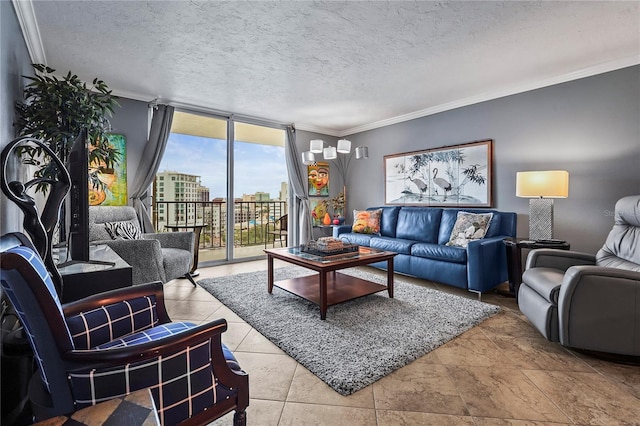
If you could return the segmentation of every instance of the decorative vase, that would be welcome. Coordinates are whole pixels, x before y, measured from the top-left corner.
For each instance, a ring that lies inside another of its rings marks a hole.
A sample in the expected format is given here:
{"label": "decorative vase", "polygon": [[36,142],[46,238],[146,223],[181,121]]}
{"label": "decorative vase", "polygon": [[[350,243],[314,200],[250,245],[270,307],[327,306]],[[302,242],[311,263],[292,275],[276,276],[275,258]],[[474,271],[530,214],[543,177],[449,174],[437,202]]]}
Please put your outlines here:
{"label": "decorative vase", "polygon": [[330,213],[325,213],[325,215],[323,219],[323,224],[326,225],[330,225],[331,223],[331,218],[329,214]]}

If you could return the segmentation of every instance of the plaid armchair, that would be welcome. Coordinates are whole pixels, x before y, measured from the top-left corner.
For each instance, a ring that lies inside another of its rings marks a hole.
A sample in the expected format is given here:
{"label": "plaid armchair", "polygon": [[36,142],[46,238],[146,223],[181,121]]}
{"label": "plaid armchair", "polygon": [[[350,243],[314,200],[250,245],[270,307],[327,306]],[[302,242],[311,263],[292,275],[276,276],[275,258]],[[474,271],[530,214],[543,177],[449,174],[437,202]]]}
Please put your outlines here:
{"label": "plaid armchair", "polygon": [[39,371],[30,387],[33,409],[37,420],[70,413],[78,409],[149,387],[162,425],[205,424],[235,409],[234,425],[246,425],[245,410],[249,402],[248,375],[241,370],[233,355],[221,342],[221,334],[228,328],[224,318],[200,325],[184,322],[171,322],[165,308],[161,282],[153,283],[106,292],[61,306],[49,275],[36,251],[23,234],[15,233],[0,237],[1,286],[17,312],[32,347]]}

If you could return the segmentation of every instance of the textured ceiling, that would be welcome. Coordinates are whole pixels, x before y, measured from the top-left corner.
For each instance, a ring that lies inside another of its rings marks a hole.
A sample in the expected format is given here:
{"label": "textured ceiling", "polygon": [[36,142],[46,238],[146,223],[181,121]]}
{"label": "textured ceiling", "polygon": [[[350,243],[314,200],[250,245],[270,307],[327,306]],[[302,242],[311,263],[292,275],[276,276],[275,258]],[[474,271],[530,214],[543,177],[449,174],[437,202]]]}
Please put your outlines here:
{"label": "textured ceiling", "polygon": [[99,76],[119,95],[145,100],[158,99],[178,105],[224,111],[294,124],[299,128],[340,136],[472,103],[640,63],[640,2],[401,2],[306,2],[90,1],[42,1],[26,2],[14,0],[34,60],[43,61],[61,73],[71,70],[87,81]]}

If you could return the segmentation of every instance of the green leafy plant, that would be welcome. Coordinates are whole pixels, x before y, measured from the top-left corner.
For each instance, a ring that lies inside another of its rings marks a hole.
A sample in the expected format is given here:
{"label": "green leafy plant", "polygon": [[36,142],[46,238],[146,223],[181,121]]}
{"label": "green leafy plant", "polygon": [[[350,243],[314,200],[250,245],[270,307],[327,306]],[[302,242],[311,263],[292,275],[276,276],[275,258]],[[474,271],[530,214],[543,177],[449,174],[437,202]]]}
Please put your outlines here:
{"label": "green leafy plant", "polygon": [[[36,72],[36,76],[22,76],[31,82],[24,89],[24,102],[16,102],[16,126],[20,136],[28,135],[44,141],[59,158],[66,163],[69,151],[81,130],[86,129],[90,143],[89,163],[102,170],[111,169],[120,162],[122,155],[108,141],[107,134],[110,130],[109,118],[118,104],[115,96],[103,80],[95,78],[90,86],[69,71],[64,77],[59,78],[54,74],[56,70],[41,64],[31,64]],[[20,152],[24,163],[38,166],[33,178],[53,178],[56,174],[56,165],[42,156],[42,149],[25,145]],[[37,190],[45,192],[47,185],[38,185]]]}
{"label": "green leafy plant", "polygon": [[333,209],[334,209],[334,213],[338,215],[342,215],[345,203],[345,197],[344,192],[340,192],[337,196],[331,199],[330,198],[330,203]]}

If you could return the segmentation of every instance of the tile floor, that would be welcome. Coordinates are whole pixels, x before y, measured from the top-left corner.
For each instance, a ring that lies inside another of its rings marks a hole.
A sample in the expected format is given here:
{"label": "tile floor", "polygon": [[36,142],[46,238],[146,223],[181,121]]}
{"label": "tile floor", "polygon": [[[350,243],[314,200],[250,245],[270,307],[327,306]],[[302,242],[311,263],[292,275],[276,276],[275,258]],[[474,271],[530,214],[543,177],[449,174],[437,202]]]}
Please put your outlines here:
{"label": "tile floor", "polygon": [[[199,323],[222,317],[227,320],[229,327],[222,340],[235,354],[240,364],[250,377],[250,406],[247,411],[248,425],[351,425],[405,426],[412,425],[547,425],[568,424],[591,425],[640,425],[640,367],[609,363],[567,350],[542,338],[520,313],[514,300],[494,294],[483,295],[483,301],[503,306],[502,312],[421,358],[348,397],[341,396],[270,342],[200,287],[194,288],[187,280],[181,279],[166,284],[165,293],[169,314],[173,320],[188,320]],[[200,279],[266,269],[266,260],[200,269]],[[465,291],[403,276],[404,281],[470,297],[476,297]],[[232,425],[231,414],[213,423],[213,425]]]}

